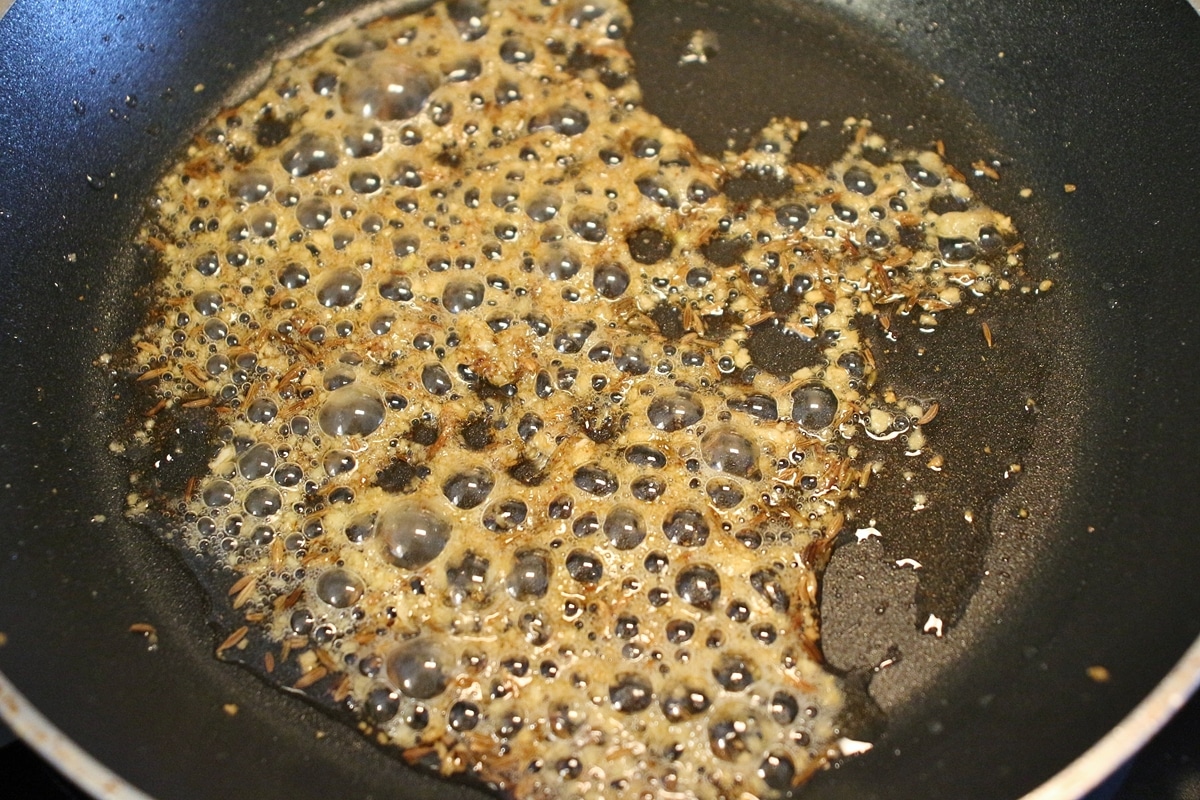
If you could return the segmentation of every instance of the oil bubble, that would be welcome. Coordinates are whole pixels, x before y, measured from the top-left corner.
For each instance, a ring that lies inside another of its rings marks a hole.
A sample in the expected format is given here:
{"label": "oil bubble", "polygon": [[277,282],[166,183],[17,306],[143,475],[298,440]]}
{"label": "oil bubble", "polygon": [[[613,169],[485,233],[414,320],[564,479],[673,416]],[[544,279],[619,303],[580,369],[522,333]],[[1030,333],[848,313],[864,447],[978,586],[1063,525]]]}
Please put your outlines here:
{"label": "oil bubble", "polygon": [[416,569],[430,562],[438,556],[450,541],[451,524],[437,514],[424,508],[402,505],[388,508],[381,512],[376,523],[376,535],[382,540],[388,560],[397,566],[409,569]]}
{"label": "oil bubble", "polygon": [[752,671],[749,662],[745,657],[735,654],[728,654],[722,658],[712,671],[713,676],[719,685],[731,692],[742,692],[755,681],[756,677]]}
{"label": "oil bubble", "polygon": [[594,496],[603,497],[613,494],[619,487],[618,477],[612,472],[598,465],[590,464],[575,469],[573,481],[578,488]]}
{"label": "oil bubble", "polygon": [[282,497],[277,489],[269,486],[255,487],[247,494],[243,504],[244,510],[253,516],[263,518],[271,516],[279,512],[282,507]]}
{"label": "oil bubble", "polygon": [[647,415],[651,424],[657,429],[668,432],[673,432],[692,426],[704,417],[704,407],[689,394],[670,394],[657,397],[651,402],[647,410]]}
{"label": "oil bubble", "polygon": [[633,673],[625,673],[617,675],[617,682],[609,688],[610,702],[615,710],[622,713],[635,713],[647,709],[653,702],[654,696],[652,687],[648,680],[641,676]]}
{"label": "oil bubble", "polygon": [[483,301],[485,289],[483,283],[473,280],[456,280],[448,282],[442,294],[442,305],[451,313],[460,313],[480,306]]}
{"label": "oil bubble", "polygon": [[429,699],[435,697],[445,691],[449,680],[443,665],[445,658],[440,648],[425,639],[419,638],[395,648],[387,657],[386,666],[387,675],[394,685],[406,696],[418,699]]}
{"label": "oil bubble", "polygon": [[669,541],[679,546],[686,547],[698,547],[704,545],[708,538],[709,532],[709,526],[703,515],[699,511],[689,508],[680,508],[670,512],[663,520],[663,531]]}
{"label": "oil bubble", "polygon": [[295,145],[285,151],[280,160],[283,167],[292,177],[303,177],[336,167],[339,160],[336,143],[316,133],[303,133]]}
{"label": "oil bubble", "polygon": [[234,490],[233,486],[229,481],[221,480],[215,480],[206,485],[202,490],[201,495],[202,499],[206,506],[213,508],[223,507],[228,505],[234,499]]}
{"label": "oil bubble", "polygon": [[697,564],[684,569],[677,578],[675,586],[676,592],[686,603],[703,610],[711,610],[713,605],[720,596],[721,590],[721,585],[719,577],[715,569],[705,564]]}
{"label": "oil bubble", "polygon": [[749,478],[757,478],[757,447],[747,438],[731,430],[725,429],[715,429],[706,433],[701,439],[701,450],[706,463],[712,468],[738,477]]}
{"label": "oil bubble", "polygon": [[416,62],[393,50],[386,50],[361,57],[351,62],[343,76],[339,89],[339,96],[342,107],[348,114],[387,121],[408,119],[419,113],[425,106],[437,83],[436,79]]}
{"label": "oil bubble", "polygon": [[581,550],[573,550],[566,559],[566,568],[569,575],[575,580],[584,584],[594,584],[599,582],[603,574],[603,564],[599,557],[592,553]]}
{"label": "oil bubble", "polygon": [[604,532],[611,545],[618,550],[629,550],[635,548],[645,540],[646,530],[641,516],[632,508],[622,505],[618,505],[611,508],[605,519],[603,526]]}
{"label": "oil bubble", "polygon": [[542,598],[548,591],[551,571],[550,562],[545,552],[538,550],[523,550],[515,553],[513,566],[506,581],[508,594],[517,600]]}
{"label": "oil bubble", "polygon": [[230,192],[246,203],[256,203],[262,201],[273,191],[274,182],[270,174],[264,170],[251,168],[235,174],[229,181]]}
{"label": "oil bubble", "polygon": [[623,295],[630,285],[630,277],[628,271],[621,265],[615,262],[603,262],[594,267],[593,278],[593,286],[600,296],[607,299],[616,299]]}
{"label": "oil bubble", "polygon": [[274,450],[268,445],[264,443],[258,443],[243,452],[238,459],[238,470],[242,477],[248,480],[254,480],[271,474],[275,467],[276,457]]}
{"label": "oil bubble", "polygon": [[331,271],[321,276],[316,291],[317,298],[321,305],[331,308],[338,307],[348,307],[354,303],[362,286],[362,275],[356,268],[343,267]]}
{"label": "oil bubble", "polygon": [[677,686],[664,693],[660,703],[661,712],[671,723],[679,723],[704,712],[710,707],[710,701],[708,697],[702,690],[685,686]]}
{"label": "oil bubble", "polygon": [[365,436],[375,431],[383,422],[385,410],[383,402],[375,393],[363,388],[357,383],[335,390],[329,394],[318,415],[318,424],[325,433],[332,436]]}
{"label": "oil bubble", "polygon": [[792,394],[793,403],[792,418],[802,429],[815,433],[828,428],[834,421],[838,407],[837,397],[830,389],[822,384],[814,383],[796,389]]}
{"label": "oil bubble", "polygon": [[445,481],[442,486],[443,495],[455,506],[462,509],[470,509],[481,505],[486,499],[494,487],[495,483],[493,475],[490,470],[482,467],[476,467],[454,474]]}
{"label": "oil bubble", "polygon": [[324,571],[316,582],[316,594],[324,602],[336,608],[349,608],[359,601],[364,592],[365,586],[361,578],[348,570],[336,568]]}

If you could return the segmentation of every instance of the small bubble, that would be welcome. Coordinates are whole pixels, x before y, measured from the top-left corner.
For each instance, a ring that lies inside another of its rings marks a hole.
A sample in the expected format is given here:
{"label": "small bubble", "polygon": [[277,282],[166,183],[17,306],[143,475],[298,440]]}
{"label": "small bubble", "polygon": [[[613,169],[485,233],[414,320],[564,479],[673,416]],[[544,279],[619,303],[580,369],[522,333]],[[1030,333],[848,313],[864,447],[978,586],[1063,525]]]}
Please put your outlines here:
{"label": "small bubble", "polygon": [[771,789],[782,791],[792,788],[795,778],[796,772],[794,764],[787,755],[773,753],[767,755],[758,767],[758,775]]}
{"label": "small bubble", "polygon": [[837,396],[823,384],[815,383],[796,389],[792,394],[793,403],[792,418],[802,429],[815,433],[828,428],[834,421],[838,407]]}
{"label": "small bubble", "polygon": [[595,464],[588,464],[575,469],[573,483],[581,490],[598,497],[604,497],[613,494],[619,487],[619,482],[617,477],[614,473]]}
{"label": "small bubble", "polygon": [[528,513],[527,505],[519,499],[510,498],[490,505],[485,511],[483,519],[483,524],[486,529],[496,532],[507,532],[519,526],[526,520]]}
{"label": "small bubble", "polygon": [[741,503],[744,498],[744,492],[738,484],[726,478],[714,478],[707,483],[705,490],[714,507],[724,509],[735,507]]}
{"label": "small bubble", "polygon": [[683,644],[689,641],[693,638],[695,631],[695,626],[692,622],[684,620],[673,620],[667,624],[666,633],[669,642],[673,644]]}
{"label": "small bubble", "polygon": [[515,600],[533,599],[542,597],[548,592],[551,569],[549,560],[544,552],[539,550],[526,550],[515,553],[513,566],[506,583],[508,592]]}
{"label": "small bubble", "polygon": [[617,505],[610,509],[603,526],[605,534],[614,548],[618,550],[631,550],[643,542],[647,534],[641,516],[629,506]]}
{"label": "small bubble", "polygon": [[876,190],[876,185],[874,180],[866,170],[860,167],[852,167],[846,171],[843,181],[847,189],[862,195],[872,195]]}
{"label": "small bubble", "polygon": [[458,565],[450,566],[446,569],[448,598],[453,605],[460,606],[469,600],[474,600],[481,603],[485,601],[487,596],[486,584],[490,561],[469,550]]}
{"label": "small bubble", "polygon": [[590,121],[587,113],[569,104],[565,104],[546,112],[536,115],[529,121],[529,130],[533,132],[549,130],[568,136],[576,136],[587,130]]}
{"label": "small bubble", "polygon": [[282,507],[282,497],[277,489],[268,486],[254,488],[250,491],[243,502],[243,507],[245,511],[253,516],[263,518],[271,516],[279,512]]}
{"label": "small bubble", "polygon": [[664,694],[660,702],[660,707],[664,716],[672,723],[682,722],[707,710],[710,704],[708,696],[701,690],[683,686],[677,686]]}
{"label": "small bubble", "polygon": [[443,666],[443,655],[433,643],[425,639],[419,638],[401,645],[388,654],[386,668],[389,679],[405,695],[418,699],[429,699],[442,693],[447,687],[448,677]]}
{"label": "small bubble", "polygon": [[316,586],[316,593],[319,598],[328,604],[336,608],[348,608],[354,605],[363,595],[365,586],[361,578],[346,569],[335,568],[324,571],[318,579]]}
{"label": "small bubble", "polygon": [[755,479],[758,475],[757,468],[758,451],[754,444],[744,436],[727,429],[714,429],[706,433],[701,440],[701,451],[706,463],[712,468],[739,477]]}
{"label": "small bubble", "polygon": [[444,367],[439,363],[434,363],[423,366],[421,373],[422,386],[431,394],[438,396],[445,396],[453,387],[452,379]]}
{"label": "small bubble", "polygon": [[297,220],[303,228],[310,230],[322,230],[327,226],[333,215],[333,210],[329,201],[321,197],[312,197],[301,201],[295,208],[295,213]]}
{"label": "small bubble", "polygon": [[216,480],[206,485],[202,490],[201,495],[202,499],[206,506],[214,508],[227,506],[233,500],[234,494],[234,488],[230,482],[223,480]]}
{"label": "small bubble", "polygon": [[494,478],[490,470],[482,467],[476,467],[453,475],[442,484],[442,491],[445,497],[455,506],[462,509],[470,509],[481,505],[486,499],[494,487]]}
{"label": "small bubble", "polygon": [[246,203],[256,203],[262,201],[270,194],[274,187],[273,178],[264,170],[251,168],[236,174],[229,180],[229,189],[231,193]]}
{"label": "small bubble", "polygon": [[646,502],[651,502],[663,495],[667,488],[665,482],[653,476],[643,476],[634,480],[630,485],[630,491],[634,498]]}
{"label": "small bubble", "polygon": [[460,280],[454,280],[447,283],[442,296],[442,305],[451,313],[460,313],[480,306],[483,301],[485,288],[482,282],[471,280],[464,279]]}
{"label": "small bubble", "polygon": [[451,524],[428,509],[404,505],[388,507],[380,514],[376,523],[376,536],[382,540],[385,550],[385,555],[392,564],[408,569],[417,569],[434,560],[448,544],[451,532]]}
{"label": "small bubble", "polygon": [[642,676],[632,673],[624,673],[617,676],[617,682],[609,688],[610,701],[614,709],[621,713],[636,713],[649,708],[653,701],[653,689],[649,682]]}
{"label": "small bubble", "polygon": [[789,230],[798,230],[804,227],[809,220],[809,213],[806,208],[798,204],[789,204],[780,207],[776,212],[776,220],[783,227]]}
{"label": "small bubble", "polygon": [[660,469],[666,466],[666,456],[661,452],[647,445],[635,445],[628,448],[625,452],[625,458],[627,462],[638,467]]}
{"label": "small bubble", "polygon": [[[919,186],[930,188],[938,186],[941,181],[941,177],[936,173],[923,167],[919,162],[912,160],[904,161],[902,165],[909,179]],[[906,209],[896,209],[902,211]]]}
{"label": "small bubble", "polygon": [[687,603],[703,610],[710,610],[720,595],[721,591],[720,579],[717,572],[710,566],[703,564],[691,566],[683,570],[677,578],[675,586],[677,594]]}
{"label": "small bubble", "polygon": [[601,526],[596,512],[589,511],[577,518],[572,525],[572,531],[576,537],[581,538],[592,535],[598,531]]}
{"label": "small bubble", "polygon": [[314,133],[304,133],[294,146],[285,151],[280,160],[283,167],[292,177],[303,177],[336,167],[339,160],[337,148],[333,141]]}
{"label": "small bubble", "polygon": [[399,713],[400,705],[400,698],[397,693],[385,686],[376,685],[367,693],[364,703],[364,713],[370,721],[376,724],[382,724],[391,720]]}
{"label": "small bubble", "polygon": [[193,299],[193,307],[203,316],[213,316],[220,310],[223,305],[223,298],[217,291],[205,290],[196,293]]}
{"label": "small bubble", "polygon": [[353,305],[362,286],[362,275],[357,269],[345,267],[333,270],[321,276],[315,292],[318,300],[324,307],[347,307]]}
{"label": "small bubble", "polygon": [[776,573],[773,569],[761,569],[752,573],[750,577],[751,586],[768,601],[773,609],[780,612],[788,612],[790,604],[790,599]]}
{"label": "small bubble", "polygon": [[750,686],[756,679],[747,660],[741,655],[730,654],[723,657],[719,663],[712,670],[713,676],[722,687],[731,692],[741,692]]}
{"label": "small bubble", "polygon": [[621,265],[615,262],[602,262],[595,267],[593,274],[593,286],[599,295],[607,299],[615,299],[623,295],[630,285],[630,276],[626,269]]}
{"label": "small bubble", "polygon": [[685,547],[696,547],[704,545],[708,538],[709,532],[709,525],[700,512],[690,508],[680,508],[670,512],[663,520],[663,530],[668,540],[677,545]]}
{"label": "small bubble", "polygon": [[238,470],[241,475],[248,480],[255,480],[271,474],[275,467],[276,457],[274,450],[268,444],[258,443],[248,449],[238,457]]}
{"label": "small bubble", "polygon": [[711,752],[720,759],[728,761],[735,761],[750,748],[748,723],[741,719],[723,719],[713,724],[709,729],[709,743]]}
{"label": "small bubble", "polygon": [[592,553],[581,550],[573,550],[566,559],[566,568],[570,576],[578,582],[586,584],[597,584],[603,575],[603,565],[599,557]]}
{"label": "small bubble", "polygon": [[668,432],[681,430],[699,422],[704,416],[704,407],[689,394],[672,394],[657,397],[651,402],[647,410],[647,415],[650,422],[657,429]]}
{"label": "small bubble", "polygon": [[577,206],[570,216],[568,224],[572,231],[582,240],[591,243],[603,242],[607,235],[607,217],[602,213]]}
{"label": "small bubble", "polygon": [[469,701],[458,701],[451,707],[447,717],[450,727],[457,732],[473,731],[479,723],[481,716],[480,708]]}
{"label": "small bubble", "polygon": [[777,691],[772,697],[768,706],[768,711],[773,719],[780,724],[785,725],[791,724],[799,714],[799,705],[795,697],[785,691]]}

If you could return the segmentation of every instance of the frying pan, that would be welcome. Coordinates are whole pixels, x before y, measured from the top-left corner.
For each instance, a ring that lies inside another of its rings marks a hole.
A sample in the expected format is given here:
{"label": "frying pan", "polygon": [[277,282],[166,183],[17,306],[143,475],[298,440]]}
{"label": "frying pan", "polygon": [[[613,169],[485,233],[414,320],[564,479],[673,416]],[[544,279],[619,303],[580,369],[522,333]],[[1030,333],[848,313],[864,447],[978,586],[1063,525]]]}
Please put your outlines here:
{"label": "frying pan", "polygon": [[[1025,235],[1031,272],[1056,284],[1048,295],[990,300],[972,317],[959,313],[934,338],[901,326],[886,380],[942,398],[943,412],[932,433],[954,466],[929,487],[941,501],[917,516],[894,475],[865,499],[858,518],[875,520],[884,537],[845,541],[830,562],[822,594],[826,656],[871,696],[856,715],[874,749],[818,776],[803,792],[810,798],[1077,798],[1138,747],[1187,697],[1200,672],[1200,538],[1197,331],[1200,255],[1200,17],[1184,2],[874,0],[740,3],[634,2],[633,47],[649,108],[714,152],[782,113],[818,123],[800,156],[818,164],[836,153],[841,120],[869,115],[877,129],[915,146],[940,138],[959,167],[981,158],[1001,164],[1002,180],[972,179],[986,201],[1011,213]],[[420,775],[305,702],[270,689],[247,671],[215,660],[209,609],[186,568],[155,535],[123,521],[129,467],[108,449],[142,407],[119,375],[95,362],[127,340],[143,310],[134,291],[149,278],[129,247],[156,177],[205,119],[263,77],[262,65],[348,19],[380,13],[343,0],[160,2],[19,0],[0,22],[0,583],[0,715],[97,796],[163,798],[483,798],[477,790]],[[682,46],[696,29],[716,30],[722,49],[708,65],[678,66]],[[188,460],[206,456],[202,422],[180,419],[176,440]],[[157,645],[127,631],[136,622],[155,626]],[[157,479],[169,487],[183,469],[164,463]],[[979,335],[979,319],[991,321],[994,348]],[[924,564],[918,572],[893,567],[906,556]],[[930,613],[942,620],[942,635],[925,631]]]}

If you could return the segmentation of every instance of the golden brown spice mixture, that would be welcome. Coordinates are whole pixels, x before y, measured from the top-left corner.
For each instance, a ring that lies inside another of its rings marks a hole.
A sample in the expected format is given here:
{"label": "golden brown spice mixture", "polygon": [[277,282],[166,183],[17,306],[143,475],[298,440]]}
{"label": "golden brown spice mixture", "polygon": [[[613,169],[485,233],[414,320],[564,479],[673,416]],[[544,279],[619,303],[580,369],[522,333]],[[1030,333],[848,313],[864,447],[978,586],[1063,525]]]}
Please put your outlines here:
{"label": "golden brown spice mixture", "polygon": [[[274,70],[261,92],[219,115],[161,182],[144,238],[165,265],[151,322],[135,337],[136,370],[155,383],[160,407],[212,407],[223,426],[220,449],[179,508],[188,521],[180,544],[236,577],[217,603],[245,614],[220,650],[273,641],[264,661],[271,680],[351,709],[370,733],[446,774],[469,773],[514,797],[756,797],[788,789],[838,754],[840,683],[820,662],[816,605],[819,571],[842,520],[838,505],[865,484],[869,467],[856,458],[864,435],[919,452],[936,406],[874,392],[875,358],[860,328],[902,312],[936,325],[936,314],[999,286],[1019,265],[1011,222],[976,201],[960,175],[934,152],[896,152],[865,126],[842,159],[820,170],[789,158],[803,126],[783,119],[763,131],[750,151],[713,158],[643,109],[624,39],[631,20],[620,2],[458,1],[339,34]],[[792,184],[784,198],[735,202],[722,191],[730,177],[753,174]]]}

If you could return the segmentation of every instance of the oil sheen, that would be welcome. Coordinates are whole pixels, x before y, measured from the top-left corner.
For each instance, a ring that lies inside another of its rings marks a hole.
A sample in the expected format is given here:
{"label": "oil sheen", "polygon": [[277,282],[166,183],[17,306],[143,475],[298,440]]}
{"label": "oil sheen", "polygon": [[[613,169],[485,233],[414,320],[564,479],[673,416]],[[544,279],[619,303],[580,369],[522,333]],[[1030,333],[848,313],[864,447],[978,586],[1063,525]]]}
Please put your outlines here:
{"label": "oil sheen", "polygon": [[[873,464],[861,455],[867,439],[921,453],[933,401],[903,398],[876,386],[877,357],[862,329],[908,314],[933,327],[941,315],[1017,280],[1021,250],[1011,221],[977,201],[961,175],[935,152],[900,150],[864,125],[851,131],[847,153],[831,165],[809,166],[790,157],[804,124],[777,119],[742,153],[707,155],[644,108],[624,38],[634,21],[616,0],[457,0],[341,33],[275,68],[258,94],[216,116],[160,181],[141,241],[162,264],[150,316],[135,338],[129,369],[152,386],[160,409],[208,408],[221,432],[208,465],[169,506],[179,525],[178,545],[213,575],[213,603],[238,618],[226,647],[251,647],[269,681],[346,711],[367,734],[446,776],[467,774],[514,798],[769,797],[791,789],[840,753],[842,688],[819,654],[818,579],[847,501],[866,488]],[[784,188],[768,198],[727,195],[725,186],[754,177]],[[132,497],[135,516],[163,505],[162,498]]]}

